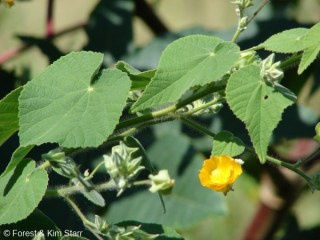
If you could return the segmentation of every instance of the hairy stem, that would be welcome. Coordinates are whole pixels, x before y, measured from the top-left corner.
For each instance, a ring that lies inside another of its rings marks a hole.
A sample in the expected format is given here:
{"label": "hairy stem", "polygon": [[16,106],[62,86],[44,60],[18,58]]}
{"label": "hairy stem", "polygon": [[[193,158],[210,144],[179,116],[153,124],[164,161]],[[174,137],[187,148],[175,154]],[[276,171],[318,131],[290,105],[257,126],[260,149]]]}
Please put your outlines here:
{"label": "hairy stem", "polygon": [[302,54],[294,54],[285,60],[281,62],[280,67],[281,69],[285,71],[286,70],[291,67],[299,63],[300,60],[302,56]]}
{"label": "hairy stem", "polygon": [[215,134],[209,130],[205,127],[202,126],[202,125],[195,121],[190,118],[187,118],[183,116],[179,119],[181,119],[181,121],[192,128],[197,130],[203,133],[212,137],[215,137]]}
{"label": "hairy stem", "polygon": [[267,161],[268,161],[279,166],[282,166],[287,168],[296,173],[302,177],[308,182],[312,179],[304,173],[304,172],[299,169],[293,164],[287,163],[283,161],[277,159],[269,156],[266,157]]}
{"label": "hairy stem", "polygon": [[101,161],[94,169],[86,178],[85,176],[85,180],[89,180],[93,178],[95,174],[100,168],[100,167],[104,165],[104,161]]}
{"label": "hairy stem", "polygon": [[221,85],[217,86],[213,84],[211,84],[204,88],[200,91],[181,101],[176,104],[170,106],[161,110],[156,111],[140,116],[127,120],[121,122],[117,125],[116,130],[117,130],[130,127],[140,123],[159,118],[174,112],[179,109],[211,93],[219,91],[224,89],[226,85]]}
{"label": "hairy stem", "polygon": [[94,230],[95,228],[96,230],[96,225],[92,222],[86,218],[86,217],[82,212],[78,206],[71,198],[67,197],[65,197],[65,198],[68,203],[79,217],[81,220],[83,224],[97,239],[102,240],[104,239],[98,235]]}
{"label": "hairy stem", "polygon": [[[308,176],[302,171],[295,166],[295,164],[290,164],[272,157],[268,156],[266,157],[267,161],[268,161],[279,166],[285,167],[286,168],[296,173],[302,177],[308,182],[310,182],[311,178]],[[183,117],[181,117],[181,120],[185,123],[191,127],[212,137],[213,137],[215,136],[216,135],[206,128],[202,126],[198,123],[190,119]],[[255,153],[254,149],[247,147],[245,149],[251,153]]]}
{"label": "hairy stem", "polygon": [[[45,196],[48,197],[64,197],[80,193],[82,191],[87,191],[85,187],[81,185],[77,186],[71,186],[56,188],[51,188],[47,189]],[[100,192],[109,190],[113,190],[115,187],[113,181],[109,181],[99,184],[95,185],[95,187],[94,189]]]}

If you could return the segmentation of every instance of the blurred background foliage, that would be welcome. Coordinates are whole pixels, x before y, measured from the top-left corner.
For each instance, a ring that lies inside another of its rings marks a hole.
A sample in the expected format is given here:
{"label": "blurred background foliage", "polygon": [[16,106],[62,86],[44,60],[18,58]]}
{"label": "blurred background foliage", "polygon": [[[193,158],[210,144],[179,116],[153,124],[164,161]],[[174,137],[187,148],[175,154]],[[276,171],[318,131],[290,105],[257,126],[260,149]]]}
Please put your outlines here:
{"label": "blurred background foliage", "polygon": [[[88,50],[103,52],[105,56],[104,62],[105,66],[111,66],[119,60],[124,60],[140,70],[156,69],[162,50],[171,42],[180,37],[192,34],[202,34],[218,36],[226,40],[231,39],[237,23],[234,7],[229,1],[212,0],[67,0],[46,1],[42,0],[20,0],[11,8],[0,7],[0,92],[2,97],[14,88],[25,83],[44,70],[47,65],[61,56],[71,51]],[[176,179],[177,185],[172,195],[165,198],[168,212],[164,214],[159,200],[150,194],[140,191],[130,191],[115,202],[115,193],[108,193],[104,195],[109,203],[105,209],[94,208],[80,198],[81,208],[88,214],[99,213],[111,221],[134,220],[143,222],[160,223],[174,227],[187,239],[203,240],[212,239],[253,239],[251,229],[263,225],[270,229],[263,235],[265,239],[320,239],[320,196],[319,192],[313,194],[295,179],[290,182],[291,177],[282,172],[275,173],[275,168],[269,165],[261,167],[253,156],[243,156],[246,161],[245,172],[235,184],[235,190],[226,197],[201,187],[197,179],[198,170],[202,160],[210,155],[212,144],[212,139],[191,130],[179,123],[166,123],[142,131],[136,136],[147,150],[152,163],[158,168],[167,168]],[[283,83],[299,96],[298,104],[286,110],[282,120],[274,134],[270,150],[273,154],[289,161],[293,161],[309,155],[317,146],[313,140],[315,123],[319,121],[320,111],[320,70],[318,61],[311,65],[310,69],[298,78],[296,68],[288,69]],[[285,29],[297,27],[308,27],[320,21],[320,0],[274,0],[271,4],[267,5],[255,20],[241,36],[238,43],[244,49],[259,44],[270,36]],[[206,115],[196,119],[216,133],[223,129],[231,131],[250,145],[249,138],[243,124],[225,106],[218,115]],[[58,227],[68,229],[81,229],[80,223],[65,204],[57,199],[48,199],[41,202],[40,209],[56,222]],[[109,150],[84,153],[77,159],[83,171],[94,166],[99,160],[99,156]],[[2,159],[10,159],[10,155],[19,142],[16,135],[0,148]],[[47,19],[49,2],[53,2],[52,32],[48,31]],[[30,154],[39,159],[40,154],[54,146],[48,145],[38,148]],[[276,184],[284,183],[278,179],[271,183],[267,179],[275,179],[280,173],[289,183],[278,188]],[[255,6],[247,12],[251,17],[262,1],[255,0]],[[267,57],[268,52],[260,52],[260,57]],[[1,170],[5,168],[5,161],[2,161]],[[279,60],[286,55],[278,55]],[[106,176],[99,176],[104,181]]]}

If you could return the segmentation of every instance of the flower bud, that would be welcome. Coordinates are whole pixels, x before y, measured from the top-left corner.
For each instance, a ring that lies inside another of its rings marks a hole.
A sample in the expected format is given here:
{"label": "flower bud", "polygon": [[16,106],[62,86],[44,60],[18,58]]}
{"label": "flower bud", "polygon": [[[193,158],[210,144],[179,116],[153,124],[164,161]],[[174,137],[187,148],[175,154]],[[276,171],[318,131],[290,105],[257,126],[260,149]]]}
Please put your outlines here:
{"label": "flower bud", "polygon": [[246,16],[244,17],[242,17],[239,22],[239,28],[242,32],[243,31],[247,28],[248,21],[248,17]]}
{"label": "flower bud", "polygon": [[104,220],[99,216],[97,215],[95,215],[95,226],[97,230],[101,233],[107,233],[108,229],[110,225]]}
{"label": "flower bud", "polygon": [[50,162],[51,165],[58,165],[64,163],[65,163],[65,153],[60,150],[60,148],[58,148],[53,150],[52,150],[47,153],[42,155],[42,158]]}
{"label": "flower bud", "polygon": [[115,183],[118,189],[118,194],[119,196],[128,185],[131,180],[136,177],[139,172],[145,167],[141,166],[142,157],[133,158],[133,153],[139,149],[137,148],[130,148],[126,146],[122,141],[118,146],[113,147],[112,150],[111,156],[106,155],[102,156],[104,157],[105,166],[108,173]]}
{"label": "flower bud", "polygon": [[170,191],[171,191],[175,181],[172,179],[171,179],[167,170],[161,170],[155,175],[149,175],[149,179],[151,180],[151,186],[149,189],[149,191],[154,193],[156,192],[160,192],[166,194],[170,193]]}
{"label": "flower bud", "polygon": [[274,86],[275,83],[280,81],[283,77],[284,75],[283,71],[279,68],[280,64],[280,62],[278,62],[274,63],[274,54],[270,54],[266,59],[261,62],[260,67],[261,67],[260,74],[261,78],[265,80],[265,81],[273,86]]}
{"label": "flower bud", "polygon": [[238,69],[239,69],[246,66],[250,65],[254,63],[257,63],[259,60],[258,56],[257,56],[255,51],[246,51],[248,52],[244,52],[240,53],[240,58],[235,65],[235,68]]}

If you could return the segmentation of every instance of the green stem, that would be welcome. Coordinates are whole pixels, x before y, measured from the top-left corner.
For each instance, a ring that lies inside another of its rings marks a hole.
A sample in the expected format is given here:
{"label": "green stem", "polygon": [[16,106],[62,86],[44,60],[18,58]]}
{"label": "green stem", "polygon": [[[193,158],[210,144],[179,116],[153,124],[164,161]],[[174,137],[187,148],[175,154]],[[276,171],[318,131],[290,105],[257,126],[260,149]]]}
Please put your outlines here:
{"label": "green stem", "polygon": [[294,164],[295,167],[297,168],[301,167],[309,162],[313,160],[320,155],[320,146],[317,150],[305,159]]}
{"label": "green stem", "polygon": [[283,70],[285,70],[291,67],[296,64],[298,64],[302,56],[302,54],[295,54],[293,55],[284,61],[281,62],[280,67]]}
{"label": "green stem", "polygon": [[[78,186],[71,186],[59,188],[51,188],[47,189],[45,196],[48,197],[64,197],[80,193],[82,191],[86,191],[86,189],[84,186],[80,185]],[[108,181],[97,185],[96,184],[94,189],[100,192],[102,191],[113,190],[114,188],[115,187],[113,182],[112,181]]]}
{"label": "green stem", "polygon": [[206,86],[205,88],[189,97],[175,104],[161,110],[155,111],[142,116],[137,117],[121,122],[117,125],[116,130],[117,130],[130,127],[140,123],[156,119],[164,116],[176,111],[177,110],[211,93],[219,91],[224,89],[226,85],[221,85],[217,86],[213,84]]}
{"label": "green stem", "polygon": [[68,203],[73,209],[77,215],[78,215],[81,220],[83,224],[97,239],[102,240],[104,239],[101,237],[95,232],[96,226],[94,223],[87,219],[85,215],[82,213],[80,209],[77,205],[71,198],[67,197],[65,197],[65,198]]}
{"label": "green stem", "polygon": [[283,161],[279,160],[269,156],[266,157],[267,161],[268,161],[279,166],[282,166],[287,168],[296,173],[302,177],[308,182],[310,182],[311,178],[312,177],[307,176],[304,172],[299,169],[293,164],[287,163]]}
{"label": "green stem", "polygon": [[[268,156],[266,157],[267,161],[268,161],[279,166],[285,167],[296,173],[302,177],[308,182],[310,182],[311,178],[304,173],[304,172],[297,168],[294,164],[290,164],[272,157]],[[209,130],[202,126],[198,123],[190,119],[183,117],[181,117],[181,120],[185,123],[193,128],[210,136],[213,137],[216,135]],[[255,154],[255,153],[254,149],[246,147],[246,150],[250,152]]]}
{"label": "green stem", "polygon": [[140,181],[136,181],[131,184],[134,186],[138,186],[151,185],[151,180],[142,180]]}
{"label": "green stem", "polygon": [[84,225],[87,225],[92,227],[95,228],[95,224],[88,220],[84,214],[82,213],[80,209],[77,205],[71,198],[67,197],[65,197],[65,198],[69,204],[74,210],[78,216],[79,216],[82,221]]}
{"label": "green stem", "polygon": [[109,139],[108,137],[107,143],[115,141],[119,141],[128,136],[130,136],[137,132],[139,130],[143,128],[145,128],[154,124],[166,122],[175,120],[176,118],[177,117],[173,115],[169,117],[167,117],[164,119],[159,119],[161,120],[154,119],[153,121],[145,122],[128,129],[125,131],[119,134],[112,136]]}
{"label": "green stem", "polygon": [[215,137],[215,134],[195,121],[189,118],[187,118],[183,116],[180,117],[181,121],[188,125],[194,129],[195,129],[203,133],[212,137]]}
{"label": "green stem", "polygon": [[95,174],[99,169],[100,167],[104,165],[104,161],[101,161],[94,169],[88,176],[83,179],[88,180],[89,180],[93,178]]}
{"label": "green stem", "polygon": [[184,116],[191,115],[198,112],[211,106],[219,102],[221,102],[221,99],[217,98],[214,98],[214,99],[206,103],[199,106],[200,107],[195,107],[195,108],[189,111],[183,113],[180,115],[186,115]]}
{"label": "green stem", "polygon": [[51,165],[49,161],[46,161],[44,162],[37,167],[38,169],[42,169],[47,170],[49,168],[50,168]]}
{"label": "green stem", "polygon": [[235,43],[240,35],[244,30],[245,29],[241,28],[238,26],[236,31],[235,34],[234,34],[232,39],[231,42]]}

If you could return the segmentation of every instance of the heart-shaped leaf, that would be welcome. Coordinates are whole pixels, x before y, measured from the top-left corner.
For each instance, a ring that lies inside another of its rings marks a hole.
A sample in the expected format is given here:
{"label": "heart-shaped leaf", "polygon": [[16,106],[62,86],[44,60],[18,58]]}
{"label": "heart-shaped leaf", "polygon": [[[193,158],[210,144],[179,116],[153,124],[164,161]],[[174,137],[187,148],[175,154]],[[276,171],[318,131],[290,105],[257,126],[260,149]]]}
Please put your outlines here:
{"label": "heart-shaped leaf", "polygon": [[48,142],[55,142],[65,147],[94,147],[99,145],[106,140],[113,130],[118,122],[127,98],[130,86],[130,81],[127,75],[119,70],[115,69],[102,70],[101,74],[97,74],[100,66],[103,60],[103,55],[98,53],[88,52],[73,52],[61,58],[48,67],[43,73],[25,85],[19,99],[20,104],[19,108],[20,140],[20,144],[24,146],[33,144],[38,145]]}
{"label": "heart-shaped leaf", "polygon": [[159,66],[154,77],[146,88],[143,94],[132,107],[132,111],[139,111],[148,108],[163,105],[177,100],[190,88],[197,85],[201,86],[211,82],[220,80],[220,78],[230,70],[239,57],[239,47],[231,42],[225,42],[219,38],[199,35],[194,35],[182,38],[175,41],[166,48],[161,57]]}

